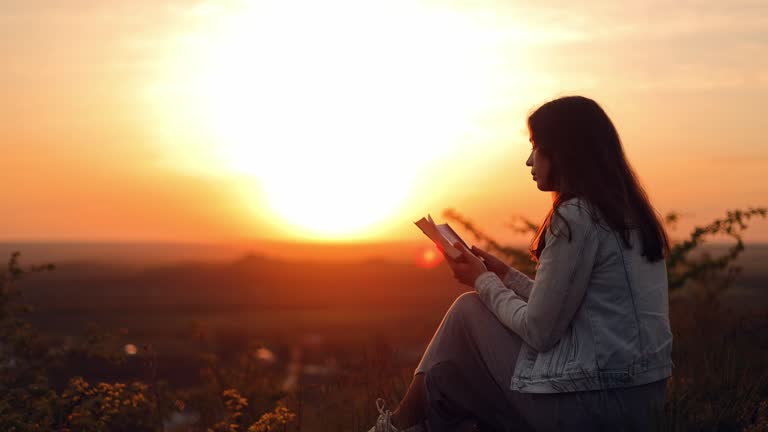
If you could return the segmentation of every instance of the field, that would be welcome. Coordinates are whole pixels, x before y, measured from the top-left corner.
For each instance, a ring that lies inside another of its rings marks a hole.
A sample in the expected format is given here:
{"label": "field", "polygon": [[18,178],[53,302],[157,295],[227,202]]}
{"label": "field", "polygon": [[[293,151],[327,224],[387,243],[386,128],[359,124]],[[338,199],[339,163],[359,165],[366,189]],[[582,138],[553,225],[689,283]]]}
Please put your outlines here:
{"label": "field", "polygon": [[[465,288],[453,280],[446,266],[426,270],[408,262],[379,258],[322,262],[250,255],[230,261],[191,261],[125,266],[97,260],[58,262],[56,271],[34,274],[16,283],[34,309],[24,316],[55,346],[70,346],[96,339],[99,351],[70,357],[49,374],[54,387],[63,389],[71,376],[83,376],[87,381],[168,383],[186,408],[172,420],[166,418],[166,430],[189,423],[197,424],[226,415],[226,401],[211,412],[199,411],[202,390],[235,388],[249,399],[254,418],[283,398],[295,416],[286,430],[322,431],[367,430],[375,419],[375,398],[385,397],[393,407],[404,392],[414,367],[448,306]],[[749,245],[738,261],[744,270],[731,287],[713,301],[699,296],[694,284],[671,294],[670,305],[674,339],[674,376],[670,383],[665,430],[765,430],[768,413],[768,296],[764,289],[768,284],[768,245]]]}

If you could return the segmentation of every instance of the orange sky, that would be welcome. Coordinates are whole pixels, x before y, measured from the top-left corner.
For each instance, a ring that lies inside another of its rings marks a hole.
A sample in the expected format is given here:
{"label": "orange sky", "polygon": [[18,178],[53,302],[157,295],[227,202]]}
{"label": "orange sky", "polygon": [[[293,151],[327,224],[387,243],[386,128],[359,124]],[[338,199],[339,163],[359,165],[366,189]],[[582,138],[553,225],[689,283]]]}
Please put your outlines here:
{"label": "orange sky", "polygon": [[[73,0],[66,3],[12,0],[0,4],[0,141],[3,151],[0,166],[5,186],[0,223],[0,240],[230,241],[243,239],[358,240],[413,240],[422,235],[411,223],[428,212],[437,215],[452,206],[501,238],[513,238],[504,227],[510,215],[519,214],[539,221],[550,203],[550,195],[537,190],[524,163],[529,151],[524,117],[539,104],[559,95],[580,94],[597,99],[616,123],[630,159],[659,212],[681,211],[680,233],[725,214],[724,210],[768,205],[768,148],[764,115],[768,104],[768,6],[763,2],[702,2],[692,6],[646,2],[575,5],[566,1],[544,7],[527,3],[396,1],[389,2],[189,1],[119,1]],[[758,221],[745,233],[746,241],[768,241],[768,222]]]}

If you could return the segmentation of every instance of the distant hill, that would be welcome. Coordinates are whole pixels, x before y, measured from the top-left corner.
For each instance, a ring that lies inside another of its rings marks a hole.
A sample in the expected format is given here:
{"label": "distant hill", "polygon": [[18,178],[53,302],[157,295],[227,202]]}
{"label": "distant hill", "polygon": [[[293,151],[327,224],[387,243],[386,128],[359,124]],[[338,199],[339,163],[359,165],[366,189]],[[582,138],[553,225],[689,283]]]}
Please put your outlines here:
{"label": "distant hill", "polygon": [[419,238],[420,241],[402,242],[334,243],[307,243],[264,241],[257,241],[233,243],[141,243],[69,242],[0,242],[0,257],[8,257],[13,251],[21,251],[23,261],[29,263],[95,260],[116,264],[138,266],[150,264],[184,261],[231,261],[248,254],[259,254],[286,260],[309,259],[317,259],[331,261],[342,261],[384,258],[389,260],[412,262],[415,255],[429,245],[428,240]]}
{"label": "distant hill", "polygon": [[414,264],[381,259],[361,261],[334,261],[330,262],[302,260],[292,261],[271,258],[260,255],[248,255],[230,262],[183,262],[172,264],[159,264],[141,269],[112,266],[103,267],[97,262],[77,262],[63,263],[53,272],[36,275],[21,282],[27,299],[47,311],[103,310],[198,309],[209,309],[255,307],[278,307],[282,308],[369,305],[433,304],[437,298],[452,298],[464,288],[454,280],[445,265],[434,269],[423,269]]}
{"label": "distant hill", "polygon": [[[0,260],[15,251],[22,251],[22,261],[29,264],[47,262],[61,263],[75,261],[97,261],[110,266],[126,266],[141,267],[152,264],[196,261],[201,262],[228,262],[249,254],[263,255],[278,259],[291,260],[354,261],[382,258],[391,261],[410,262],[425,248],[429,246],[428,240],[406,242],[332,243],[301,243],[266,241],[258,241],[235,243],[153,243],[149,242],[125,243],[93,242],[0,242]],[[741,259],[750,271],[760,271],[765,268],[760,264],[768,261],[768,243],[748,243]],[[703,245],[703,250],[720,253],[730,245],[713,243]],[[523,249],[528,247],[527,242],[515,245]]]}
{"label": "distant hill", "polygon": [[[228,260],[173,259],[169,254],[164,261],[144,264],[113,261],[111,255],[85,260],[52,260],[57,266],[56,271],[35,275],[20,282],[26,300],[37,307],[37,314],[130,314],[161,313],[165,311],[198,313],[270,309],[275,310],[305,308],[345,308],[354,307],[358,309],[436,307],[444,310],[460,292],[469,290],[453,279],[449,269],[443,264],[434,269],[426,269],[416,266],[412,255],[402,254],[398,259],[375,256],[353,259],[343,259],[318,252],[314,259],[281,259],[262,254],[249,254]],[[768,245],[749,245],[738,261],[745,268],[733,291],[741,298],[740,302],[754,306],[768,305],[768,267]],[[725,245],[706,245],[705,250],[712,253],[723,253]],[[22,263],[34,263],[24,254]],[[91,251],[107,251],[95,247]]]}

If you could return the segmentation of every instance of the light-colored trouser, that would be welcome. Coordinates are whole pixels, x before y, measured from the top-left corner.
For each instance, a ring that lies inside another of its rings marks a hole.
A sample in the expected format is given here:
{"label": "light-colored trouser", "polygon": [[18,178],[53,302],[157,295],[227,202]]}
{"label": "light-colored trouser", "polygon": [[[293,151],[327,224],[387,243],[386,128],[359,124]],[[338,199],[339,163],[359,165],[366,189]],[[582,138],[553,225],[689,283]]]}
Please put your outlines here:
{"label": "light-colored trouser", "polygon": [[666,379],[644,385],[606,390],[543,394],[522,393],[508,389],[522,342],[521,338],[503,325],[481,301],[475,292],[460,295],[445,315],[426,350],[414,374],[424,373],[427,398],[427,424],[431,432],[464,430],[467,424],[476,422],[482,430],[507,431],[558,431],[562,430],[613,431],[628,430],[647,431],[656,429],[666,396]]}

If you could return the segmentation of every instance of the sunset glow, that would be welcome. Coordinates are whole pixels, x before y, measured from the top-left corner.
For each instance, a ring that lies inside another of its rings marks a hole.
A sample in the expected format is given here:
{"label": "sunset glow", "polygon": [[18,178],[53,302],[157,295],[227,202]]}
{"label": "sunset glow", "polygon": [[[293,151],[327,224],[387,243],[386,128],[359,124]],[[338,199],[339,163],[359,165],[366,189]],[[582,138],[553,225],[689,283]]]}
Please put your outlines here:
{"label": "sunset glow", "polygon": [[[526,243],[531,240],[506,228],[509,217],[520,215],[539,222],[551,204],[550,196],[537,190],[524,163],[528,155],[527,114],[550,98],[577,93],[597,100],[617,125],[627,155],[659,213],[682,212],[677,236],[723,215],[726,210],[764,205],[768,182],[761,180],[768,161],[763,115],[768,93],[766,6],[752,2],[657,3],[635,2],[556,3],[395,0],[384,2],[341,0],[111,1],[36,2],[9,0],[0,5],[0,85],[6,104],[0,104],[0,141],[5,146],[0,167],[9,184],[0,232],[5,240],[240,241],[250,239],[328,243],[423,240],[411,221],[453,207],[491,235]],[[758,224],[746,234],[745,241],[768,241],[768,225]]]}
{"label": "sunset glow", "polygon": [[[491,94],[493,52],[475,50],[483,35],[471,19],[432,8],[420,8],[404,3],[373,7],[355,2],[302,2],[303,14],[297,15],[292,2],[249,2],[231,13],[212,18],[208,27],[188,36],[197,42],[194,49],[176,56],[177,64],[161,86],[176,85],[176,94],[184,95],[183,105],[174,97],[159,104],[164,111],[176,114],[162,121],[191,125],[209,135],[209,145],[199,157],[222,162],[207,168],[253,176],[255,185],[263,192],[263,201],[273,214],[310,237],[329,238],[361,236],[402,209],[417,176],[442,158],[454,156]],[[431,22],[429,33],[424,31],[423,22]]]}

